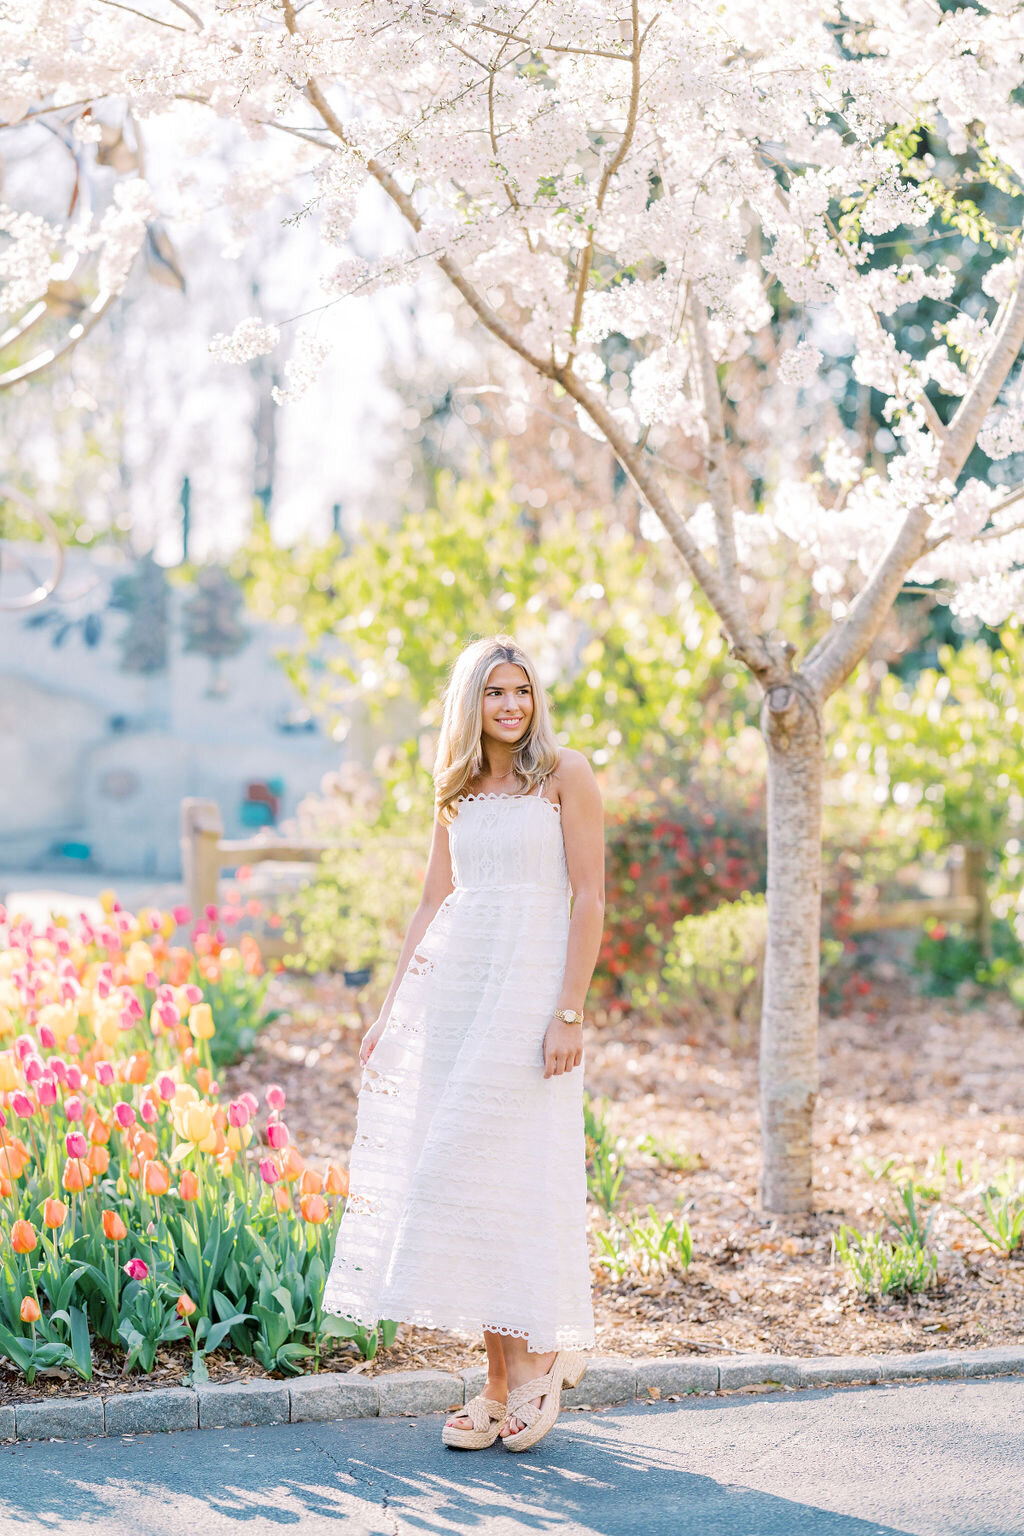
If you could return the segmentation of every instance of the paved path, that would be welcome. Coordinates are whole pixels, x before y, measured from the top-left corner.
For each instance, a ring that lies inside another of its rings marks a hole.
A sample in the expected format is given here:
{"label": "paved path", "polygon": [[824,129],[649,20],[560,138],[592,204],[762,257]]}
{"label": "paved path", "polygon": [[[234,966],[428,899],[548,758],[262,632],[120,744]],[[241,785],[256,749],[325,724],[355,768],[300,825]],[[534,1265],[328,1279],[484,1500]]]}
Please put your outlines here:
{"label": "paved path", "polygon": [[5,1536],[73,1536],[97,1529],[107,1536],[262,1536],[295,1530],[303,1536],[527,1536],[556,1532],[584,1536],[934,1536],[1019,1536],[1024,1529],[1024,1380],[1000,1378],[716,1398],[565,1414],[554,1432],[532,1452],[513,1457],[496,1446],[480,1453],[447,1452],[439,1443],[441,1416],[293,1425],[0,1446],[0,1533]]}

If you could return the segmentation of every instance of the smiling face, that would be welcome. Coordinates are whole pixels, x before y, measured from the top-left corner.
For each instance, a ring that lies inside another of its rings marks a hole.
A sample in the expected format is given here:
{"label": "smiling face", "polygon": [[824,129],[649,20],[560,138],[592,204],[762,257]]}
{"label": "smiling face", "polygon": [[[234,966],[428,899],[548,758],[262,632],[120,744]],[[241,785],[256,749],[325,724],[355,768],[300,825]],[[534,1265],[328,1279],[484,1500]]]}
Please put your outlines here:
{"label": "smiling face", "polygon": [[[485,685],[482,704],[482,734],[489,743],[498,743],[510,750],[525,735],[533,715],[534,707],[531,685],[526,671],[516,663],[504,662],[498,664],[491,670]],[[506,754],[499,754],[502,768],[506,766]]]}

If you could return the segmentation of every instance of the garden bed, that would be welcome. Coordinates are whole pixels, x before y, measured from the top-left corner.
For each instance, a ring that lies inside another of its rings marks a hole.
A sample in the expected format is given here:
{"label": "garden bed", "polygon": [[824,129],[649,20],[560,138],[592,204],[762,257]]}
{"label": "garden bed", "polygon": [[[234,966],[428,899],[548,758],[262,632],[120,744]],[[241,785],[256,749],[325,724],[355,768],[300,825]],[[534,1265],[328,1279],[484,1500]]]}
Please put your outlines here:
{"label": "garden bed", "polygon": [[[687,1271],[616,1281],[598,1270],[594,1295],[599,1350],[633,1356],[768,1351],[798,1355],[871,1353],[1008,1344],[1024,1340],[1024,1260],[999,1258],[951,1202],[977,1210],[971,1191],[1003,1169],[1009,1157],[1024,1162],[1024,1032],[1016,1008],[998,1002],[972,1008],[913,997],[897,967],[885,968],[860,1010],[822,1020],[821,1093],[816,1120],[816,1208],[809,1216],[770,1220],[755,1209],[759,1148],[755,1049],[751,1042],[689,1027],[652,1026],[637,1018],[593,1027],[587,1042],[586,1083],[596,1106],[607,1097],[606,1117],[626,1169],[615,1209],[621,1214],[650,1205],[689,1223],[694,1255]],[[283,975],[273,982],[273,1002],[284,1011],[262,1031],[253,1054],[219,1073],[221,1103],[272,1078],[286,1088],[293,1141],[310,1163],[347,1162],[354,1125],[360,1024],[349,994],[334,977],[303,982]],[[831,1237],[843,1223],[868,1231],[895,1202],[886,1179],[871,1177],[891,1159],[923,1171],[942,1145],[947,1153],[946,1189],[931,1236],[939,1258],[939,1285],[905,1301],[865,1301],[852,1291],[842,1268],[830,1265]],[[191,1364],[185,1344],[161,1346],[152,1375],[120,1375],[123,1356],[96,1342],[94,1379],[88,1386],[68,1370],[42,1372],[30,1386],[8,1361],[0,1361],[0,1403],[70,1391],[136,1390],[179,1383]],[[341,1343],[323,1360],[323,1369],[375,1372],[414,1367],[459,1368],[482,1358],[481,1341],[403,1326],[394,1344],[364,1364],[354,1345]],[[265,1376],[262,1366],[237,1354],[214,1351],[206,1358],[211,1382]],[[592,1235],[607,1222],[595,1205],[590,1212]],[[957,1157],[965,1162],[963,1189],[952,1171]]]}
{"label": "garden bed", "polygon": [[[625,1174],[617,1209],[655,1207],[666,1215],[680,1202],[693,1238],[693,1259],[686,1273],[622,1284],[598,1276],[594,1294],[598,1348],[634,1356],[756,1350],[795,1354],[837,1354],[1015,1343],[1024,1339],[1024,1258],[1000,1259],[951,1202],[975,1209],[969,1190],[1001,1171],[1010,1157],[1024,1164],[1024,1032],[1019,1009],[1000,1001],[971,1006],[913,996],[899,967],[883,963],[861,1008],[821,1021],[821,1091],[815,1123],[815,1210],[809,1216],[771,1220],[758,1214],[756,1186],[760,1162],[756,1044],[686,1027],[647,1026],[639,1017],[589,1031],[585,1066],[588,1091],[596,1101],[606,1095],[608,1125],[624,1141]],[[291,1123],[304,1156],[346,1162],[354,1127],[360,1026],[347,991],[332,977],[305,983],[282,978],[278,985],[285,1014],[263,1034],[255,1056],[223,1073],[225,1094],[273,1077],[287,1088]],[[892,1158],[923,1171],[942,1145],[947,1152],[947,1190],[932,1231],[940,1261],[938,1286],[905,1301],[865,1302],[850,1289],[843,1269],[830,1266],[831,1236],[843,1224],[873,1230],[894,1201],[885,1180],[870,1176]],[[393,1346],[364,1368],[371,1372],[415,1365],[452,1368],[480,1357],[481,1343],[403,1326]],[[645,1137],[698,1160],[690,1169],[667,1168],[634,1145]],[[952,1165],[963,1158],[966,1186],[959,1190]],[[600,1210],[590,1209],[591,1228],[604,1224]]]}

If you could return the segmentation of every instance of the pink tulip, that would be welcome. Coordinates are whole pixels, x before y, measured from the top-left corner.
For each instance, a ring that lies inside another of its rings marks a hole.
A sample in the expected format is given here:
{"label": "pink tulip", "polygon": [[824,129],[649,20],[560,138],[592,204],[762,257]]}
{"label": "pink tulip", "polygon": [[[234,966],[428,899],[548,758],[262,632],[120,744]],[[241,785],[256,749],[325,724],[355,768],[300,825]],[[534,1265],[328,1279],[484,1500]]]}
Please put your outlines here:
{"label": "pink tulip", "polygon": [[[56,1044],[56,1037],[51,1027],[47,1025],[40,1025],[38,1032],[40,1045],[46,1049],[53,1049]],[[66,996],[63,1001],[70,1001]]]}
{"label": "pink tulip", "polygon": [[123,1008],[136,1020],[143,1018],[144,1011],[141,1003],[138,998],[132,991],[123,996]]}
{"label": "pink tulip", "polygon": [[95,1068],[97,1080],[101,1086],[108,1087],[113,1084],[115,1075],[112,1062],[102,1061],[97,1063]]}
{"label": "pink tulip", "polygon": [[194,1006],[202,1001],[203,996],[201,988],[194,984],[188,984],[185,988],[185,996],[190,1006]]}
{"label": "pink tulip", "polygon": [[151,970],[146,973],[144,978],[146,987],[150,989],[155,989],[159,984],[159,977],[157,973]]}
{"label": "pink tulip", "polygon": [[55,1079],[63,1085],[67,1083],[67,1066],[62,1057],[54,1056],[49,1059],[48,1066],[50,1071]]}
{"label": "pink tulip", "polygon": [[79,1132],[69,1132],[65,1138],[66,1150],[69,1158],[76,1159],[84,1159],[88,1153],[88,1144],[84,1135]]}
{"label": "pink tulip", "polygon": [[126,1262],[122,1267],[124,1271],[131,1279],[138,1280],[143,1280],[147,1278],[149,1273],[148,1267],[144,1261],[138,1258],[134,1258]]}
{"label": "pink tulip", "polygon": [[279,1085],[273,1084],[268,1086],[265,1092],[265,1096],[267,1104],[271,1109],[279,1112],[284,1109],[286,1095],[284,1089]]}
{"label": "pink tulip", "polygon": [[173,1098],[176,1091],[176,1084],[174,1079],[169,1073],[160,1073],[155,1080],[155,1084],[162,1100],[167,1100]]}
{"label": "pink tulip", "polygon": [[228,1106],[228,1124],[237,1126],[248,1125],[252,1117],[249,1112],[249,1104],[243,1104],[241,1099],[233,1099]]}
{"label": "pink tulip", "polygon": [[100,999],[105,1000],[109,997],[113,989],[111,979],[106,976],[99,976],[96,982],[96,991],[97,995]]}
{"label": "pink tulip", "polygon": [[281,1150],[289,1145],[289,1132],[284,1122],[276,1122],[268,1125],[267,1132],[269,1143],[276,1150]]}
{"label": "pink tulip", "polygon": [[246,1090],[239,1095],[238,1102],[245,1105],[249,1109],[250,1117],[255,1116],[259,1109],[259,1102],[256,1096],[250,1091]]}
{"label": "pink tulip", "polygon": [[179,905],[172,908],[172,915],[177,925],[182,926],[186,925],[191,922],[193,914],[190,908],[184,905]]}
{"label": "pink tulip", "polygon": [[214,904],[208,904],[204,906],[204,914],[207,920],[212,923],[218,921],[218,907]]}
{"label": "pink tulip", "polygon": [[28,1119],[34,1115],[36,1107],[31,1098],[19,1089],[12,1094],[10,1101],[10,1107],[17,1116]]}
{"label": "pink tulip", "polygon": [[56,1102],[57,1094],[57,1086],[55,1078],[52,1073],[47,1073],[39,1081],[36,1086],[36,1094],[40,1107],[50,1107]]}
{"label": "pink tulip", "polygon": [[[65,1047],[69,1055],[78,1055],[82,1047],[82,1042],[76,1033],[72,1033],[67,1039],[65,1043]],[[77,1086],[80,1086],[80,1082]]]}
{"label": "pink tulip", "polygon": [[158,1119],[158,1111],[156,1106],[151,1100],[147,1099],[142,1102],[140,1109],[141,1120],[150,1125]]}
{"label": "pink tulip", "polygon": [[27,1034],[22,1034],[17,1037],[15,1041],[14,1048],[20,1060],[24,1061],[26,1057],[35,1053],[36,1047],[36,1043],[32,1036]]}
{"label": "pink tulip", "polygon": [[80,1121],[83,1117],[83,1106],[81,1098],[77,1096],[70,1096],[65,1101],[64,1108],[66,1117],[72,1121]]}
{"label": "pink tulip", "polygon": [[67,1067],[67,1072],[66,1085],[72,1092],[76,1092],[81,1088],[83,1079],[81,1069],[76,1063],[70,1063]]}
{"label": "pink tulip", "polygon": [[23,1065],[24,1076],[27,1082],[36,1083],[45,1071],[45,1065],[42,1058],[34,1054],[25,1058]]}
{"label": "pink tulip", "polygon": [[0,1129],[2,1129],[8,1124],[6,1115],[2,1108],[0,1108]]}
{"label": "pink tulip", "polygon": [[180,1019],[180,1014],[173,1004],[169,1003],[164,1003],[159,1005],[157,1011],[160,1019],[165,1028],[169,1030],[174,1028],[178,1023]]}
{"label": "pink tulip", "polygon": [[155,932],[159,931],[162,921],[162,914],[155,911],[149,914],[149,920],[151,928]]}
{"label": "pink tulip", "polygon": [[114,1107],[114,1115],[122,1129],[129,1129],[136,1122],[136,1112],[132,1105],[120,1100]]}
{"label": "pink tulip", "polygon": [[119,1018],[119,1027],[122,1032],[127,1031],[133,1028],[136,1022],[135,1018],[131,1011],[126,1008],[121,1011]]}
{"label": "pink tulip", "polygon": [[267,1158],[260,1161],[259,1166],[260,1175],[264,1183],[272,1185],[280,1179],[280,1173],[275,1163],[272,1159]]}
{"label": "pink tulip", "polygon": [[5,926],[8,921],[8,915],[6,907],[0,904],[0,926]]}

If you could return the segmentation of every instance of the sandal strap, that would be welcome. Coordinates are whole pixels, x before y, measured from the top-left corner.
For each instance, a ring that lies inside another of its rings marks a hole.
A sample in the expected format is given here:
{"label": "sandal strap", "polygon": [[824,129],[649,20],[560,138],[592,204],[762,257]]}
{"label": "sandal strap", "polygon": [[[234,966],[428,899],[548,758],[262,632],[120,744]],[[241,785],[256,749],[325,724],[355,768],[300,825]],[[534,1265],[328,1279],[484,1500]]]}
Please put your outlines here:
{"label": "sandal strap", "polygon": [[535,1397],[544,1397],[553,1390],[552,1372],[548,1373],[513,1389],[509,1394],[507,1408],[509,1414],[515,1411],[518,1417],[522,1417],[518,1412],[519,1408]]}
{"label": "sandal strap", "polygon": [[465,1404],[453,1417],[469,1417],[475,1431],[480,1432],[486,1429],[491,1420],[503,1420],[506,1414],[506,1405],[478,1394],[468,1400]]}

